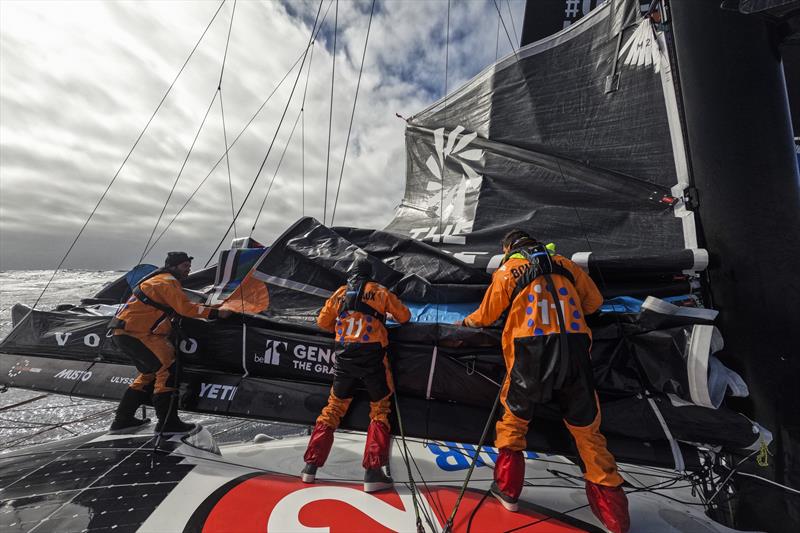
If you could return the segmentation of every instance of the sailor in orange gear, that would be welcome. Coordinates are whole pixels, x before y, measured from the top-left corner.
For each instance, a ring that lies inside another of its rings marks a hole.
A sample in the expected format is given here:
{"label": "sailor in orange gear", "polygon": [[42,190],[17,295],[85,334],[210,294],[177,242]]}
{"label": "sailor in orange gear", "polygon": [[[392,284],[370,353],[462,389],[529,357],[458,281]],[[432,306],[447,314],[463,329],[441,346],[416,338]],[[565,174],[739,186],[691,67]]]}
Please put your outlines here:
{"label": "sailor in orange gear", "polygon": [[335,355],[334,378],[328,402],[317,420],[304,456],[306,465],[301,474],[302,480],[307,483],[314,483],[317,469],[324,465],[332,446],[334,433],[348,409],[357,386],[362,382],[370,398],[370,420],[362,464],[365,469],[364,488],[366,493],[391,487],[392,481],[381,469],[388,463],[390,398],[394,389],[393,380],[386,353],[388,338],[384,322],[389,313],[396,322],[405,323],[410,319],[410,313],[406,306],[388,289],[371,280],[373,266],[365,259],[356,259],[351,267],[347,284],[339,288],[326,302],[317,319],[318,326],[328,331],[335,332],[336,348]]}
{"label": "sailor in orange gear", "polygon": [[137,427],[149,422],[135,417],[135,410],[152,396],[153,405],[159,420],[155,431],[166,433],[182,433],[191,430],[195,425],[181,422],[177,415],[177,401],[173,396],[176,390],[174,380],[175,347],[171,336],[173,332],[172,319],[178,315],[186,317],[208,319],[225,318],[232,313],[227,310],[219,310],[190,301],[183,291],[181,281],[187,277],[191,269],[191,257],[184,252],[168,252],[164,267],[153,272],[140,281],[134,289],[132,295],[116,314],[109,325],[113,332],[113,341],[119,349],[131,358],[139,373],[123,396],[110,429],[116,431]]}
{"label": "sailor in orange gear", "polygon": [[491,283],[479,308],[464,319],[463,325],[470,327],[485,327],[495,322],[508,310],[502,337],[502,345],[507,374],[501,390],[501,401],[505,412],[496,425],[496,446],[499,452],[494,473],[493,494],[507,509],[515,512],[523,484],[525,467],[522,451],[526,449],[526,435],[536,404],[557,400],[567,428],[573,436],[585,468],[586,490],[592,511],[614,533],[626,532],[629,527],[627,500],[621,485],[624,481],[618,472],[614,457],[607,450],[605,439],[599,430],[601,415],[593,383],[590,358],[591,334],[584,317],[598,311],[604,298],[588,275],[567,258],[549,253],[545,247],[522,230],[512,230],[503,239],[504,263],[493,275]]}

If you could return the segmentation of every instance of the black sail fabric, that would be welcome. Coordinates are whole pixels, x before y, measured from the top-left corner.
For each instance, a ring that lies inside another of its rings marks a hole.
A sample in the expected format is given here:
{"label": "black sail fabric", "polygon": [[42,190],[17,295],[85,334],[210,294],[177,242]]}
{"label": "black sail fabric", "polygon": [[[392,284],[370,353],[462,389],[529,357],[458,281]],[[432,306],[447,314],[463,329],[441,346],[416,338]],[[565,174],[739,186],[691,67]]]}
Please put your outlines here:
{"label": "black sail fabric", "polygon": [[[595,249],[631,257],[655,257],[697,246],[693,238],[684,238],[683,218],[677,218],[671,192],[679,184],[659,69],[618,66],[612,7],[609,3],[561,33],[528,46],[491,67],[458,90],[410,119],[406,130],[407,170],[405,195],[393,221],[385,228],[429,243],[480,269],[493,266],[500,237],[511,228],[520,227],[541,240],[553,241],[562,255]],[[628,24],[621,41],[636,40],[637,24]],[[614,80],[613,91],[607,91],[607,80]]]}

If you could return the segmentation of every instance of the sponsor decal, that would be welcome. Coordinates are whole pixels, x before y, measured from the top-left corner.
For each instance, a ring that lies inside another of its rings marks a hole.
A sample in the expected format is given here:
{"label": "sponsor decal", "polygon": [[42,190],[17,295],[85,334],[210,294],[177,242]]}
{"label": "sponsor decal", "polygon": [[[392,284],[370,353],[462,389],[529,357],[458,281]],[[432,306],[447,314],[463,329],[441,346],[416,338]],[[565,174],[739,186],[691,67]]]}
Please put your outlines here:
{"label": "sponsor decal", "polygon": [[134,377],[112,376],[109,380],[109,382],[117,384],[124,384],[129,386],[132,385],[135,379]]}
{"label": "sponsor decal", "polygon": [[[200,504],[185,529],[207,533],[229,531],[232,523],[240,531],[417,531],[413,497],[403,484],[397,484],[394,489],[370,494],[364,492],[361,484],[333,482],[319,482],[310,486],[293,476],[262,474],[243,476],[227,485],[227,490],[217,490]],[[597,531],[595,526],[539,505],[529,507],[523,500],[517,513],[507,512],[495,498],[485,499],[485,491],[468,489],[464,495],[454,522],[456,531],[464,531],[469,519],[473,531],[501,531],[521,529],[552,532]],[[459,487],[429,485],[419,495],[420,513],[432,521],[435,530],[443,529],[459,495]],[[542,522],[542,528],[530,529],[530,525]],[[480,510],[472,514],[480,501]]]}
{"label": "sponsor decal", "polygon": [[196,352],[198,348],[198,342],[193,338],[186,338],[180,342],[179,348],[182,353],[188,354],[192,354]]}
{"label": "sponsor decal", "polygon": [[[456,471],[468,469],[477,451],[476,447],[471,444],[458,443],[449,441],[444,441],[443,446],[432,443],[428,443],[427,448],[435,457],[436,466],[445,471]],[[494,467],[499,452],[496,447],[483,446],[479,456],[475,463],[476,467],[490,466]],[[531,451],[525,451],[524,455],[526,459],[536,459],[539,455]]]}
{"label": "sponsor decal", "polygon": [[40,373],[43,369],[36,367],[31,367],[29,360],[25,359],[17,362],[16,364],[9,369],[8,374],[9,378],[13,378],[25,372],[36,373]]}
{"label": "sponsor decal", "polygon": [[227,401],[232,400],[236,393],[238,387],[231,385],[227,385],[212,383],[201,383],[201,387],[199,396],[202,398],[218,400],[225,400]]}
{"label": "sponsor decal", "polygon": [[255,353],[253,357],[254,362],[271,365],[281,365],[283,359],[283,366],[291,366],[294,370],[298,370],[320,374],[332,375],[334,371],[335,357],[335,348],[271,339],[267,338],[265,342],[264,351]]}
{"label": "sponsor decal", "polygon": [[90,380],[92,376],[92,372],[87,370],[64,369],[56,373],[54,377],[60,379],[64,379],[73,381],[77,381],[79,380],[84,382]]}
{"label": "sponsor decal", "polygon": [[[89,347],[99,347],[101,339],[99,335],[95,333],[89,333],[82,337],[83,344]],[[54,334],[56,341],[59,346],[65,346],[69,340],[73,332],[54,332]]]}

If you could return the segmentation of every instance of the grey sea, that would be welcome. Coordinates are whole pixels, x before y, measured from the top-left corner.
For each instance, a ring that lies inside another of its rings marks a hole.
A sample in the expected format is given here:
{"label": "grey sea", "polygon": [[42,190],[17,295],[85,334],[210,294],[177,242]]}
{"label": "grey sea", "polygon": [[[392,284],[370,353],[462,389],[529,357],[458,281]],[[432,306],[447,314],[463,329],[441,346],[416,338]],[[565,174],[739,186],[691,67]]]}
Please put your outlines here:
{"label": "grey sea", "polygon": [[[0,453],[16,450],[26,446],[93,432],[104,431],[110,424],[116,404],[109,402],[11,388],[0,392]],[[60,271],[43,294],[45,287],[53,271],[25,270],[21,271],[0,271],[0,338],[4,338],[12,330],[11,309],[17,302],[47,311],[62,303],[75,303],[98,292],[104,285],[122,276],[124,271],[102,271],[68,270]],[[277,438],[306,432],[306,427],[300,426],[198,415],[182,414],[183,419],[202,424],[209,428],[220,443],[247,440],[260,433]],[[155,414],[149,409],[148,416]]]}

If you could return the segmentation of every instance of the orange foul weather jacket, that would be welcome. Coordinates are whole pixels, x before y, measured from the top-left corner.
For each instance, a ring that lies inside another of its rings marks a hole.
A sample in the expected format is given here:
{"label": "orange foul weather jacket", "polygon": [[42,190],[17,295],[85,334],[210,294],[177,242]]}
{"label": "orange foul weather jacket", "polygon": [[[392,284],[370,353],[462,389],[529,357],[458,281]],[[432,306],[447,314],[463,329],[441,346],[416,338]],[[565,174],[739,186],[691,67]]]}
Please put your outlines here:
{"label": "orange foul weather jacket", "polygon": [[[170,317],[166,312],[153,306],[146,304],[133,294],[117,313],[116,318],[124,322],[124,327],[117,327],[114,331],[115,336],[125,335],[138,339],[157,360],[153,360],[152,364],[138,364],[142,357],[135,357],[140,373],[130,387],[138,390],[144,390],[153,380],[156,394],[174,389],[166,383],[170,376],[170,368],[175,360],[174,346],[169,338],[172,328]],[[148,298],[175,311],[179,315],[190,318],[213,318],[217,311],[211,307],[194,303],[185,295],[179,281],[170,272],[163,272],[141,282],[138,287]]]}
{"label": "orange foul weather jacket", "polygon": [[[356,311],[346,313],[342,312],[347,286],[342,286],[328,299],[317,318],[317,322],[320,327],[336,334],[336,341],[343,343],[367,343],[380,342],[383,347],[388,346],[388,338],[386,329],[381,322],[372,316]],[[389,290],[377,283],[371,281],[366,283],[363,292],[362,302],[368,305],[381,315],[391,314],[395,321],[402,323],[407,322],[410,318],[410,312],[402,302]]]}
{"label": "orange foul weather jacket", "polygon": [[[389,427],[388,417],[390,410],[389,396],[394,387],[391,371],[384,350],[388,344],[388,335],[383,323],[377,317],[357,311],[343,311],[347,286],[342,286],[328,299],[318,316],[317,322],[320,327],[328,331],[334,332],[337,343],[337,369],[327,406],[323,410],[317,421],[334,429],[338,427],[341,419],[348,409],[351,399],[347,362],[352,354],[358,357],[359,345],[366,349],[379,345],[384,353],[383,360],[385,384],[370,383],[378,376],[367,376],[364,381],[371,398],[370,418],[374,421],[379,421]],[[411,317],[410,311],[392,292],[374,281],[365,284],[361,301],[383,316],[390,314],[395,321],[405,324]],[[371,389],[389,391],[386,395],[373,393]]]}
{"label": "orange foul weather jacket", "polygon": [[[574,283],[565,276],[554,272],[550,276],[558,302],[554,300],[543,276],[537,277],[512,298],[519,280],[532,265],[522,254],[513,254],[493,275],[491,284],[479,308],[464,319],[465,326],[484,327],[495,322],[508,310],[502,337],[503,354],[508,373],[501,390],[501,401],[505,413],[496,426],[496,447],[516,451],[525,449],[528,424],[532,417],[541,385],[536,376],[542,374],[541,362],[558,355],[561,347],[558,343],[566,342],[570,362],[562,361],[561,366],[566,365],[564,381],[553,394],[561,408],[565,423],[575,439],[580,454],[586,467],[586,478],[598,484],[616,486],[622,483],[613,456],[607,451],[605,438],[599,432],[600,412],[592,382],[589,355],[591,332],[585,321],[585,316],[598,310],[603,302],[602,295],[590,277],[574,263],[563,256],[553,255],[550,259],[571,274]],[[556,306],[560,306],[566,331],[561,331]]]}

